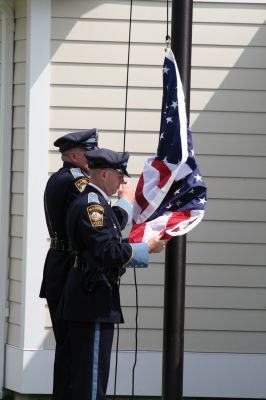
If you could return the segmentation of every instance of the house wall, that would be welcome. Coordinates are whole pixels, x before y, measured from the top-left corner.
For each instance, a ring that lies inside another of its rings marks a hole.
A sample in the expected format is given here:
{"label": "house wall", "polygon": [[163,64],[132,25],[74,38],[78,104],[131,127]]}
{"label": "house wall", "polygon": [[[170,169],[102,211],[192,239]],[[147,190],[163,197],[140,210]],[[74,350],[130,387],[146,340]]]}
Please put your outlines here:
{"label": "house wall", "polygon": [[[191,122],[196,154],[209,189],[209,200],[206,216],[200,226],[188,235],[185,343],[185,351],[208,352],[265,353],[265,339],[264,300],[266,292],[265,249],[266,217],[260,218],[265,205],[264,171],[266,167],[265,148],[265,65],[264,55],[266,40],[266,5],[195,3],[193,19]],[[119,150],[123,148],[123,134],[129,7],[129,2],[90,2],[89,8],[86,1],[73,2],[58,0],[53,2],[51,44],[50,161],[50,173],[58,168],[61,161],[52,144],[55,139],[69,130],[80,129],[96,126],[100,129],[100,145]],[[140,173],[146,154],[155,152],[159,127],[161,99],[161,69],[165,32],[165,2],[136,1],[133,7],[132,39],[129,78],[126,149],[132,153],[129,168],[135,182]],[[162,350],[164,255],[154,256],[148,271],[137,271],[139,299],[139,346],[140,350],[157,351]],[[132,273],[128,273],[123,277],[121,290],[125,321],[120,332],[121,349],[134,350],[135,292]],[[48,335],[46,344],[49,348],[52,335]]]}
{"label": "house wall", "polygon": [[[264,365],[266,332],[265,311],[266,278],[265,259],[266,222],[265,203],[266,137],[265,133],[266,63],[266,3],[194,1],[190,118],[196,155],[209,191],[208,207],[203,222],[187,236],[185,335],[185,395],[197,396],[252,397],[261,398],[265,385],[259,368],[252,371],[252,365]],[[117,150],[123,150],[123,140],[126,70],[128,42],[129,1],[89,1],[53,0],[51,11],[51,49],[48,147],[49,151],[47,176],[57,170],[61,163],[60,157],[53,145],[54,140],[69,131],[98,127],[100,131],[100,145]],[[131,154],[129,170],[136,185],[145,157],[156,150],[160,117],[164,40],[166,32],[166,2],[135,0],[133,7],[132,38],[129,77],[126,148]],[[10,269],[10,314],[8,330],[8,345],[19,346],[21,342],[21,309],[23,226],[24,161],[26,85],[26,0],[15,1],[15,33],[12,174]],[[163,329],[164,255],[152,255],[149,269],[137,271],[139,310],[138,348],[145,366],[153,371],[156,378],[149,384],[139,378],[141,394],[160,395],[160,369]],[[125,322],[120,331],[121,365],[127,356],[131,358],[135,343],[135,293],[133,272],[129,270],[122,280],[121,293]],[[42,352],[52,361],[54,342],[48,310],[43,303],[44,313]],[[199,383],[192,365],[201,366],[206,375]],[[240,385],[235,374],[238,369],[251,379]],[[213,373],[215,377],[207,389],[202,383]],[[44,261],[40,259],[37,267],[41,269]],[[227,361],[223,363],[226,358],[232,367],[229,372]],[[217,374],[213,365],[221,367]],[[130,385],[120,393],[125,393]]]}
{"label": "house wall", "polygon": [[[260,216],[265,208],[265,177],[264,171],[265,155],[265,108],[260,101],[265,95],[265,59],[264,55],[266,40],[265,30],[266,12],[265,5],[246,4],[217,4],[204,3],[195,5],[193,22],[191,121],[195,147],[203,174],[206,178],[209,191],[209,199],[206,217],[201,226],[189,235],[192,255],[195,244],[197,253],[187,275],[187,304],[186,325],[188,329],[185,335],[186,349],[196,351],[204,351],[242,353],[265,353],[264,299],[266,278],[265,271],[265,218]],[[190,258],[188,249],[188,263]],[[197,295],[193,297],[193,290]]]}
{"label": "house wall", "polygon": [[12,0],[0,3],[0,96],[0,194],[0,252],[1,256],[0,263],[0,358],[0,398],[2,398],[2,392],[4,380],[5,368],[5,349],[7,326],[7,318],[9,314],[9,310],[7,298],[8,288],[8,270],[9,262],[8,258],[9,244],[9,223],[10,219],[9,215],[10,205],[10,185],[11,145],[12,117],[12,108],[13,56],[13,29],[14,31]]}
{"label": "house wall", "polygon": [[[23,243],[23,218],[24,196],[24,154],[25,132],[25,105],[26,99],[25,95],[26,73],[26,27],[26,1],[16,1],[15,6],[14,61],[14,84],[13,107],[12,163],[11,190],[11,204],[10,235],[10,246],[9,255],[10,259],[9,286],[9,302],[10,314],[9,318],[7,344],[16,346],[20,346],[21,324],[21,307],[22,299],[21,295],[22,275],[22,263],[23,259],[22,255]],[[21,28],[24,24],[24,29]]]}
{"label": "house wall", "polygon": [[2,55],[1,57],[2,49],[2,13],[1,11],[0,18],[1,16],[0,21],[0,51],[1,49],[0,57],[0,72],[1,74],[2,64],[1,66],[2,62]]}
{"label": "house wall", "polygon": [[[1,353],[3,351],[5,343],[5,329],[2,328],[0,331],[0,349],[1,347],[0,354],[0,386],[1,384],[0,393],[0,399],[2,396],[3,377],[4,375],[4,358]],[[2,81],[2,10],[0,10],[0,82],[1,82],[0,87],[0,91],[1,93]],[[0,299],[0,315],[1,321],[5,321],[4,314],[4,309],[6,298],[1,296]],[[1,111],[2,100],[2,96],[0,96],[0,109]],[[3,284],[2,282],[1,289],[3,288]]]}

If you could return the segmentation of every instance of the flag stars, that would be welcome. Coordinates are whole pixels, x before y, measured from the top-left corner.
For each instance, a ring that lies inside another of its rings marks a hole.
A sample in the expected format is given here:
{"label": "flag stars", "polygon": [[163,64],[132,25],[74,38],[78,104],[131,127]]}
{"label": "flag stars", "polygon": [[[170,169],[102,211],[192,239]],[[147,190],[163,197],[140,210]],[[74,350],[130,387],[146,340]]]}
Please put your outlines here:
{"label": "flag stars", "polygon": [[169,69],[170,70],[168,67],[164,67],[163,69],[163,73],[169,74],[168,73]]}
{"label": "flag stars", "polygon": [[166,105],[164,113],[165,115],[167,113],[167,109],[170,108]]}
{"label": "flag stars", "polygon": [[196,180],[197,182],[202,181],[202,175],[201,177],[198,173],[197,175],[193,175],[193,176]]}
{"label": "flag stars", "polygon": [[[148,169],[144,168],[143,172],[142,191],[135,195],[140,205],[145,192],[149,207],[154,220],[149,220],[149,230],[158,229],[157,222],[162,223],[157,218],[161,216],[168,222],[160,227],[162,235],[168,229],[174,234],[178,232],[182,234],[187,232],[191,229],[201,220],[207,201],[207,192],[204,183],[204,178],[197,166],[193,146],[190,134],[190,128],[187,121],[184,104],[185,100],[182,88],[182,83],[177,75],[175,64],[168,59],[163,66],[163,97],[161,105],[161,125],[157,134],[159,138],[159,142],[156,160],[159,163],[153,164],[152,162],[153,156],[149,163],[152,168]],[[159,181],[156,185],[156,192],[163,192],[161,198],[155,201],[154,193],[150,189],[150,182],[156,177]],[[135,224],[139,223],[145,209],[146,205],[145,202],[139,209]],[[185,160],[180,157],[185,153],[189,155],[189,159]],[[182,223],[176,216],[183,213],[182,217]],[[169,182],[168,175],[169,173],[177,175],[171,176],[171,182]],[[183,125],[185,129],[183,133]]]}
{"label": "flag stars", "polygon": [[175,110],[178,106],[178,102],[177,101],[173,101],[171,105],[171,108],[172,106]]}
{"label": "flag stars", "polygon": [[205,205],[203,204],[207,203],[207,199],[206,201],[205,197],[201,198],[199,198],[199,204]]}

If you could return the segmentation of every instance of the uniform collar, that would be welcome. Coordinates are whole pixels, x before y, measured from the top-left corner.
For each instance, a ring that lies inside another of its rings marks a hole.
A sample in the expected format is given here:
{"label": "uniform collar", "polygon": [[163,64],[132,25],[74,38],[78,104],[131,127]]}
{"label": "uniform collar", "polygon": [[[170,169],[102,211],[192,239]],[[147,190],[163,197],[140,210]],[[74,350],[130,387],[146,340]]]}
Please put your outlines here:
{"label": "uniform collar", "polygon": [[78,168],[76,166],[71,163],[67,161],[64,161],[63,164],[63,168]]}
{"label": "uniform collar", "polygon": [[96,185],[90,182],[89,185],[97,189],[103,196],[109,205],[111,202],[111,201],[107,194],[100,188]]}

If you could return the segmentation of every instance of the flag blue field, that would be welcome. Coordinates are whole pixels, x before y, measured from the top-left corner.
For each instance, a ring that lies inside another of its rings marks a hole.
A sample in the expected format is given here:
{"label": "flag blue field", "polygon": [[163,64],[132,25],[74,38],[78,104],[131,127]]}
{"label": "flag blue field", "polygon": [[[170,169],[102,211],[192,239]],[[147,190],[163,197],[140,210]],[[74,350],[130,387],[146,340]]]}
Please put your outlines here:
{"label": "flag blue field", "polygon": [[153,236],[158,235],[163,239],[169,239],[174,236],[179,236],[185,234],[195,227],[203,218],[207,200],[207,189],[199,170],[195,157],[192,142],[191,131],[187,121],[184,93],[177,65],[171,49],[166,49],[163,71],[163,93],[159,141],[156,155],[149,157],[146,161],[136,189],[135,199],[133,209],[133,224],[129,238],[129,242],[146,242]]}

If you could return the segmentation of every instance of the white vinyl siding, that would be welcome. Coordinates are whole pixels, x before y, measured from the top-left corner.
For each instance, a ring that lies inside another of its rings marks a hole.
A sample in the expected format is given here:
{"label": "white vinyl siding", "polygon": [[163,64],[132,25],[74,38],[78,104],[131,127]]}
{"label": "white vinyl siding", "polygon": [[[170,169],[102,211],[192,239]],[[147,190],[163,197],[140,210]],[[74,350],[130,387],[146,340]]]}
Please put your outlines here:
{"label": "white vinyl siding", "polygon": [[192,66],[191,118],[195,146],[202,172],[206,179],[209,191],[209,201],[206,216],[201,226],[189,235],[188,260],[190,251],[194,262],[187,266],[185,349],[191,351],[245,353],[265,353],[265,318],[266,256],[264,235],[266,210],[265,171],[265,81],[266,63],[265,54],[266,38],[265,33],[266,9],[265,5],[237,4],[202,4],[197,5],[194,10]]}
{"label": "white vinyl siding", "polygon": [[24,139],[25,119],[24,115],[25,109],[25,68],[26,60],[25,33],[22,34],[21,27],[26,25],[26,20],[25,16],[26,8],[26,1],[15,1],[15,8],[14,59],[14,86],[13,109],[13,126],[12,149],[12,157],[11,198],[10,242],[9,303],[10,310],[9,317],[7,343],[14,346],[19,346],[20,340],[20,327],[23,322],[21,320],[21,308],[22,258],[23,234],[23,216],[24,182]]}
{"label": "white vinyl siding", "polygon": [[[266,138],[265,134],[266,64],[265,54],[266,40],[266,4],[237,4],[195,1],[193,15],[193,36],[191,90],[191,123],[196,156],[208,186],[209,199],[205,220],[188,236],[185,335],[185,351],[214,352],[265,353],[266,326],[264,321],[266,277],[265,261],[266,205],[265,177],[266,163],[265,158]],[[52,144],[57,137],[72,130],[96,127],[100,129],[100,145],[122,151],[123,137],[129,6],[129,2],[92,1],[89,8],[85,0],[76,2],[55,0],[52,9],[50,136],[50,174],[62,164]],[[135,1],[133,7],[132,38],[129,77],[126,149],[133,154],[128,165],[135,184],[147,154],[151,154],[156,150],[160,118],[161,96],[161,71],[164,54],[164,40],[166,32],[166,2]],[[137,271],[139,290],[139,345],[142,350],[160,351],[162,347],[164,256],[153,256],[148,271]],[[134,349],[134,330],[135,298],[132,274],[129,270],[122,280],[123,284],[121,290],[125,322],[121,330],[121,350]],[[51,347],[51,332],[46,341]]]}
{"label": "white vinyl siding", "polygon": [[[3,394],[2,389],[4,377],[4,362],[3,351],[5,343],[6,331],[4,324],[6,320],[4,312],[6,305],[6,283],[5,281],[6,277],[3,277],[4,281],[3,280],[1,284],[1,288],[2,296],[0,293],[0,315],[2,328],[1,326],[0,331],[0,384],[1,388],[0,389],[0,398]],[[2,108],[2,52],[2,40],[3,42],[2,35],[2,10],[0,10],[0,94],[1,92],[0,99],[0,111]],[[1,192],[2,190],[2,175],[0,170],[0,178]],[[0,130],[0,139],[2,143],[2,133]],[[2,211],[0,208],[0,219],[2,219]],[[0,265],[1,271],[2,271],[1,263]],[[5,272],[7,269],[5,267]],[[1,206],[2,208],[2,203]]]}
{"label": "white vinyl siding", "polygon": [[[0,12],[0,79],[1,77],[2,63],[2,15]],[[2,100],[0,96],[0,98],[0,108],[1,106],[1,102]],[[0,80],[0,91],[1,89],[1,79]]]}

